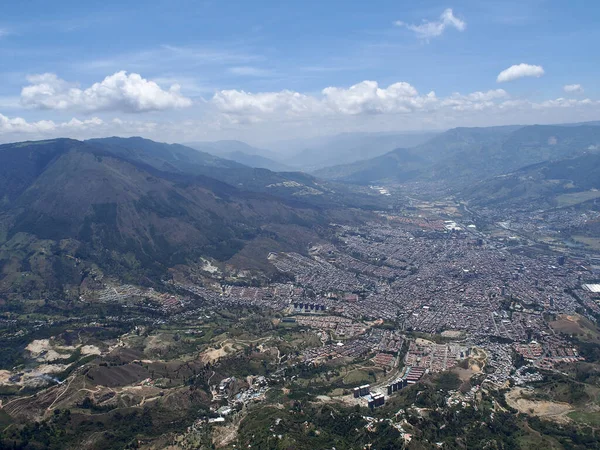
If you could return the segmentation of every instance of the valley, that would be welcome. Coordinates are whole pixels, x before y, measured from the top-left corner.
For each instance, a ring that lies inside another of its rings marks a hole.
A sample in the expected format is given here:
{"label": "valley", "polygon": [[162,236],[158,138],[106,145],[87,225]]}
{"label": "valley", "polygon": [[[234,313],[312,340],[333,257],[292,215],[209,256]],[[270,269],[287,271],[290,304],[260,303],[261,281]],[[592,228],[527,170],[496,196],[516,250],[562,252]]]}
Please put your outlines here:
{"label": "valley", "polygon": [[[472,183],[470,188],[445,181],[389,179],[386,171],[371,184],[340,184],[297,173],[260,171],[206,156],[189,165],[190,150],[141,140],[83,143],[72,139],[0,146],[5,165],[1,217],[0,264],[0,442],[44,448],[232,448],[361,448],[370,445],[386,448],[480,447],[491,439],[508,449],[544,444],[556,448],[591,448],[598,430],[600,361],[598,353],[600,298],[592,286],[598,282],[596,185],[593,169],[562,172],[558,162],[541,163]],[[571,157],[568,167],[590,166],[595,154]]]}
{"label": "valley", "polygon": [[237,0],[53,1],[3,1],[0,17],[0,258],[0,450],[600,450],[600,102],[598,53],[600,9],[591,2],[541,0],[397,2]]}

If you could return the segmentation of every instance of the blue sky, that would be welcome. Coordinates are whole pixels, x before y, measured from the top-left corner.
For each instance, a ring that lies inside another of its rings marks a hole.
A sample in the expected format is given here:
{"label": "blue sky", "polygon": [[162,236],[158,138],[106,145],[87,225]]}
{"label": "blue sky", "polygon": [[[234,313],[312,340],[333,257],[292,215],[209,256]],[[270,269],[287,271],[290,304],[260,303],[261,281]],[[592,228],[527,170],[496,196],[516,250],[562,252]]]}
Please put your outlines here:
{"label": "blue sky", "polygon": [[600,3],[553,1],[456,1],[450,4],[434,1],[227,1],[155,1],[135,2],[29,1],[5,3],[0,18],[0,141],[61,136],[79,137],[138,134],[169,141],[182,141],[236,138],[262,144],[288,137],[310,136],[348,131],[382,131],[440,129],[456,126],[479,126],[512,123],[554,123],[600,119],[597,44],[600,40]]}

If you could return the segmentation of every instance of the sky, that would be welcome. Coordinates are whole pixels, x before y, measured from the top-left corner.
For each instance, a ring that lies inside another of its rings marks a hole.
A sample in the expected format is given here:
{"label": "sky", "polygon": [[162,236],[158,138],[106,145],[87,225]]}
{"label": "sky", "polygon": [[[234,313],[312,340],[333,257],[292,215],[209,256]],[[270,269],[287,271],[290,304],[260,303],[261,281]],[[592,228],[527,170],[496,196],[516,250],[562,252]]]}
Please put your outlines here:
{"label": "sky", "polygon": [[0,142],[61,137],[141,136],[169,142],[183,142],[234,139],[265,146],[287,139],[304,138],[354,131],[366,132],[439,130],[460,126],[576,122],[600,119],[600,104],[598,44],[600,40],[600,2],[549,0],[430,1],[344,0],[217,0],[213,1],[147,0],[140,2],[77,0],[23,0],[3,3],[0,28]]}

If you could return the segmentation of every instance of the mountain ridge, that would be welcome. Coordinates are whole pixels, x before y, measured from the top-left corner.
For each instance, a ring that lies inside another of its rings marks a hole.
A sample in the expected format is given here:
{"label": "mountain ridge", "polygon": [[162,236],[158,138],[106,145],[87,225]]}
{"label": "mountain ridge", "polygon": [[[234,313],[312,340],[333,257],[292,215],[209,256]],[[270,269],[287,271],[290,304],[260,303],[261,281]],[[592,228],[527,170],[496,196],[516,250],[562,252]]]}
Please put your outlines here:
{"label": "mountain ridge", "polygon": [[[162,171],[153,166],[130,160],[98,145],[69,139],[0,145],[0,293],[6,290],[13,295],[42,291],[48,293],[49,286],[71,286],[75,292],[82,272],[64,269],[75,260],[94,265],[115,276],[139,282],[150,274],[156,282],[166,275],[169,268],[205,257],[227,262],[247,246],[255,246],[250,264],[266,265],[267,248],[305,251],[305,235],[316,241],[319,236],[314,230],[327,224],[329,220],[320,208],[298,201],[287,201],[270,194],[241,190],[224,182],[201,175]],[[29,281],[21,290],[16,282],[21,279]],[[58,284],[54,281],[65,276],[69,279]],[[21,183],[15,183],[15,174],[20,174]],[[46,262],[32,264],[32,258]]]}
{"label": "mountain ridge", "polygon": [[455,128],[434,137],[422,145],[409,149],[397,149],[378,157],[344,166],[335,166],[312,172],[316,176],[331,180],[361,184],[384,182],[400,183],[416,180],[445,180],[452,184],[470,183],[514,170],[532,164],[548,160],[575,156],[600,145],[600,127],[596,125],[583,124],[565,126],[545,125],[468,128]]}

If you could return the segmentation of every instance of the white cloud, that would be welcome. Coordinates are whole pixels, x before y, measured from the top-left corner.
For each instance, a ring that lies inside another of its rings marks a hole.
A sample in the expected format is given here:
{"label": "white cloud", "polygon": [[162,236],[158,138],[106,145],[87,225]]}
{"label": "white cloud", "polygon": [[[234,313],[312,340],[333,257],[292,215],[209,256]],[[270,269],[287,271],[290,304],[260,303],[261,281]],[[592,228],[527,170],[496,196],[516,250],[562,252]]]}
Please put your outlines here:
{"label": "white cloud", "polygon": [[441,15],[438,21],[423,21],[423,23],[419,25],[410,24],[400,21],[393,22],[396,26],[405,27],[415,33],[420,39],[428,39],[442,35],[447,27],[452,27],[460,31],[464,31],[466,28],[466,22],[456,17],[453,13],[453,9],[447,8]]}
{"label": "white cloud", "polygon": [[535,109],[560,108],[569,108],[577,106],[584,106],[589,105],[598,104],[599,102],[592,101],[590,98],[581,100],[573,99],[566,99],[561,97],[556,99],[551,100],[547,100],[539,103],[532,103],[532,107]]}
{"label": "white cloud", "polygon": [[41,134],[58,131],[73,130],[81,131],[96,127],[102,126],[104,123],[101,119],[94,117],[83,121],[78,119],[74,118],[67,122],[57,123],[51,120],[44,120],[32,122],[28,122],[24,118],[18,117],[10,118],[0,114],[0,133],[4,134],[15,133],[34,133]]}
{"label": "white cloud", "polygon": [[583,87],[579,84],[569,84],[571,85],[567,85],[563,86],[563,88],[564,92],[569,93],[580,94],[584,92],[584,91]]}
{"label": "white cloud", "polygon": [[429,123],[437,127],[474,123],[491,125],[498,119],[505,123],[529,123],[533,120],[552,116],[554,121],[570,121],[569,117],[561,117],[559,111],[569,108],[573,111],[573,116],[586,120],[600,106],[600,102],[588,99],[577,100],[561,98],[537,102],[521,99],[512,99],[504,89],[472,92],[467,94],[455,93],[445,97],[439,97],[433,92],[421,95],[415,87],[405,82],[400,82],[381,88],[376,81],[364,81],[349,87],[327,87],[318,94],[311,95],[287,90],[276,92],[264,92],[252,93],[244,91],[230,90],[217,92],[207,104],[208,108],[213,108],[217,112],[213,116],[223,129],[231,125],[283,124],[336,123],[357,123],[371,121],[370,117],[379,117],[381,121],[402,120],[403,125],[410,122],[419,126]]}
{"label": "white cloud", "polygon": [[0,28],[0,38],[1,38],[10,34],[10,31],[4,28]]}
{"label": "white cloud", "polygon": [[474,101],[485,101],[502,98],[508,97],[508,93],[502,89],[494,89],[496,90],[491,90],[484,92],[479,91],[472,93],[467,96],[468,99]]}
{"label": "white cloud", "polygon": [[538,65],[533,65],[523,63],[514,65],[500,72],[497,78],[497,82],[506,82],[515,80],[524,77],[536,77],[538,78],[545,74],[543,67]]}
{"label": "white cloud", "polygon": [[180,86],[182,91],[191,97],[210,94],[215,91],[215,87],[209,84],[205,84],[193,76],[184,76],[171,74],[167,74],[159,77],[154,77],[152,80],[160,85],[171,85],[175,84]]}
{"label": "white cloud", "polygon": [[162,89],[156,82],[142,78],[139,74],[120,71],[85,89],[81,89],[75,85],[59,78],[51,73],[29,76],[28,80],[31,84],[23,88],[21,92],[21,105],[42,109],[63,110],[71,109],[89,112],[98,111],[120,111],[132,113],[190,107],[193,101],[181,95],[179,85],[174,84],[167,90]]}
{"label": "white cloud", "polygon": [[86,138],[115,135],[126,136],[141,135],[149,138],[173,142],[182,142],[198,140],[237,139],[259,142],[353,131],[392,131],[448,128],[456,126],[481,126],[522,123],[554,123],[593,120],[600,114],[600,101],[586,98],[558,98],[534,102],[523,98],[513,98],[503,89],[450,94],[439,98],[434,92],[421,93],[412,85],[403,81],[381,87],[377,82],[367,80],[351,86],[331,86],[313,94],[285,90],[274,92],[250,92],[238,90],[217,91],[209,101],[197,102],[190,115],[170,120],[171,115],[155,116],[157,121],[130,120],[125,116],[63,119],[52,121],[0,115],[0,142],[58,137]]}
{"label": "white cloud", "polygon": [[284,115],[288,117],[305,117],[343,115],[404,113],[423,108],[436,102],[437,98],[433,92],[421,97],[415,88],[408,83],[402,82],[395,83],[385,88],[380,88],[376,81],[364,81],[348,88],[328,87],[322,90],[321,95],[317,97],[286,90],[278,92],[250,93],[244,91],[230,90],[218,91],[209,102],[220,111],[230,116],[237,116],[237,121],[255,122]]}
{"label": "white cloud", "polygon": [[[29,140],[68,137],[78,139],[86,139],[92,137],[110,136],[114,135],[129,136],[141,135],[158,139],[162,136],[169,135],[177,139],[190,130],[180,124],[172,124],[167,122],[159,123],[151,121],[125,120],[119,118],[107,119],[102,119],[98,117],[93,117],[85,119],[74,118],[61,122],[56,122],[51,120],[29,121],[21,117],[10,117],[0,114],[0,142],[12,142],[20,140]],[[194,126],[198,127],[202,125],[195,122]],[[191,127],[187,123],[187,128]]]}
{"label": "white cloud", "polygon": [[316,112],[320,107],[319,102],[312,97],[296,92],[285,90],[279,92],[249,93],[244,91],[232,90],[223,90],[216,93],[210,101],[220,111],[226,114],[231,114],[240,117],[246,117],[245,121],[255,121],[255,118],[283,114],[294,116],[301,115],[305,113]]}
{"label": "white cloud", "polygon": [[495,90],[490,90],[485,92],[479,91],[464,95],[458,93],[454,93],[441,101],[440,105],[443,107],[448,107],[455,111],[479,111],[493,107],[498,104],[494,101],[509,97],[508,93],[502,89],[497,89]]}
{"label": "white cloud", "polygon": [[325,88],[322,92],[324,98],[323,103],[333,111],[348,115],[371,113],[377,114],[407,112],[423,108],[437,101],[434,91],[421,97],[413,86],[405,82],[394,83],[386,88],[380,88],[376,81],[363,81],[347,89],[334,87]]}
{"label": "white cloud", "polygon": [[20,117],[10,118],[1,114],[0,115],[0,132],[4,133],[19,132],[25,132],[40,131],[44,129],[52,128],[54,126],[53,122],[49,121],[42,121],[34,123],[29,123],[24,119]]}

